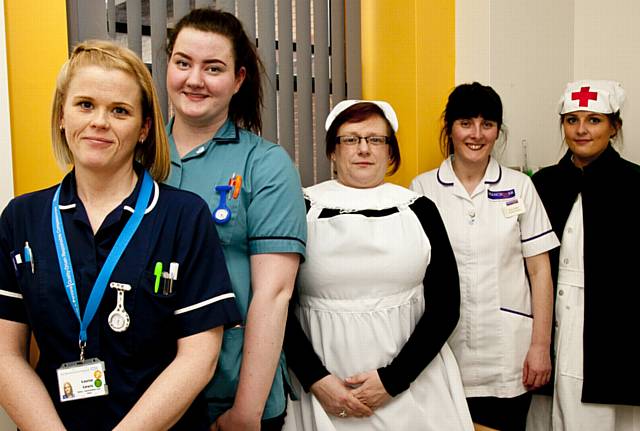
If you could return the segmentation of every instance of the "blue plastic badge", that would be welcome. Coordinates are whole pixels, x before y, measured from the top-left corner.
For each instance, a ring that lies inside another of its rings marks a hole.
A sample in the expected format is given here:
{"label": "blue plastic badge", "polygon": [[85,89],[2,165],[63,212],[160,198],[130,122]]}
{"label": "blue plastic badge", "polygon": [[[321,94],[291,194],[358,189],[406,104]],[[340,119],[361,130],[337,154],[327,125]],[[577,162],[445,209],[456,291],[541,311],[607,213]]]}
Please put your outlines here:
{"label": "blue plastic badge", "polygon": [[230,220],[231,216],[231,211],[226,202],[229,193],[233,187],[229,185],[221,185],[215,187],[216,192],[220,195],[218,207],[213,211],[213,218],[216,224],[225,224]]}

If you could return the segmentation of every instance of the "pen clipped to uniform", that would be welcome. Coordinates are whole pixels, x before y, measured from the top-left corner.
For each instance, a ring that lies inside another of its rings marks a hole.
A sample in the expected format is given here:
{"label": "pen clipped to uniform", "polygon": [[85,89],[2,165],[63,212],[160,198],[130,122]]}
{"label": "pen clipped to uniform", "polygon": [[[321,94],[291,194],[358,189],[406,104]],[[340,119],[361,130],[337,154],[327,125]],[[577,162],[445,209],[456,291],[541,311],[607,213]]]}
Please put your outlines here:
{"label": "pen clipped to uniform", "polygon": [[173,282],[177,279],[178,275],[179,265],[177,262],[172,262],[170,263],[169,272],[170,277],[169,286],[169,294],[173,293]]}
{"label": "pen clipped to uniform", "polygon": [[25,241],[24,252],[24,259],[25,263],[30,263],[31,271],[32,274],[36,273],[35,272],[35,267],[32,250],[30,246],[29,245],[28,241]]}
{"label": "pen clipped to uniform", "polygon": [[163,271],[163,267],[162,262],[159,262],[159,261],[155,263],[154,270],[155,281],[154,284],[154,293],[158,293],[160,282],[160,280],[162,276]]}
{"label": "pen clipped to uniform", "polygon": [[177,262],[171,262],[169,266],[169,272],[162,272],[163,284],[163,295],[169,295],[173,293],[173,281],[177,280],[179,265]]}

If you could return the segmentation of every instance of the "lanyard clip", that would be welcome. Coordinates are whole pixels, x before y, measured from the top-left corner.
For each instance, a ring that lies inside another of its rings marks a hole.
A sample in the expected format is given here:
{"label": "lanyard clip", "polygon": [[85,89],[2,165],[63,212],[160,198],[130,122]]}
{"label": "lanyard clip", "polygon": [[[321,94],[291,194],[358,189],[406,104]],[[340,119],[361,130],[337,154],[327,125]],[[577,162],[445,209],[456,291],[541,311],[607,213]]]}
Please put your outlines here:
{"label": "lanyard clip", "polygon": [[86,341],[79,340],[80,356],[80,361],[81,363],[85,361],[85,357],[84,352],[86,345]]}

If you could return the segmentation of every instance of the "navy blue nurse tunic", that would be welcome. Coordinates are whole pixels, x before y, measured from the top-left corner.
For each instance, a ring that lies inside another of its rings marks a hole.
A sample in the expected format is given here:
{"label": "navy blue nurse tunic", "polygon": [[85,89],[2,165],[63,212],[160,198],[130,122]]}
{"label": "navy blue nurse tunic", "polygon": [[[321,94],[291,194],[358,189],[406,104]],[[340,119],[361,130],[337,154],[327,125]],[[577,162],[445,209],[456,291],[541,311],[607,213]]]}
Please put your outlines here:
{"label": "navy blue nurse tunic", "polygon": [[[60,364],[79,360],[79,324],[65,291],[58,264],[51,226],[51,204],[56,187],[21,196],[11,201],[0,217],[0,318],[30,325],[40,349],[40,356],[36,371],[46,387],[63,422],[68,430],[110,430],[124,417],[146,390],[175,357],[178,339],[199,333],[218,326],[236,324],[240,319],[218,239],[207,205],[197,195],[155,182],[152,195],[141,223],[115,268],[109,281],[129,284],[133,289],[124,294],[124,307],[132,321],[125,332],[114,332],[107,323],[107,317],[116,307],[116,290],[108,287],[94,319],[89,326],[85,354],[87,358],[97,357],[105,362],[105,377],[110,393],[105,396],[60,403],[56,371]],[[142,170],[136,165],[139,180],[132,194],[107,216],[94,236],[84,207],[77,195],[74,173],[70,173],[63,179],[59,203],[75,275],[81,312],[85,309],[93,284],[108,254],[133,210],[141,186]],[[173,429],[208,430],[209,424],[205,401],[199,396]],[[154,270],[155,262],[162,262],[166,272],[171,261],[179,263],[178,277],[170,294],[164,294],[162,287],[156,293]],[[33,253],[34,272],[28,263],[17,264],[10,256],[23,252],[27,240]]]}

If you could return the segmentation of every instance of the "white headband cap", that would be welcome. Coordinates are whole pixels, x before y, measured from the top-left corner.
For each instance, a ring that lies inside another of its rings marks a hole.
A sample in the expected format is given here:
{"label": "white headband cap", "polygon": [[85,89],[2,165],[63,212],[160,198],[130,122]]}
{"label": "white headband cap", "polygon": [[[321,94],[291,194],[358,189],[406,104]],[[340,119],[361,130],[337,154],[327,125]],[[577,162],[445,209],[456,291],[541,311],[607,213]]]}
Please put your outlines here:
{"label": "white headband cap", "polygon": [[615,81],[603,80],[582,80],[567,84],[563,95],[559,103],[559,114],[563,114],[578,111],[589,111],[604,114],[610,114],[620,111],[625,101],[625,92],[620,83]]}
{"label": "white headband cap", "polygon": [[338,115],[348,108],[358,103],[371,103],[376,105],[381,109],[395,133],[397,131],[399,126],[397,117],[395,111],[389,103],[384,101],[362,100],[343,100],[336,104],[327,117],[325,124],[325,131],[328,131],[333,122]]}

